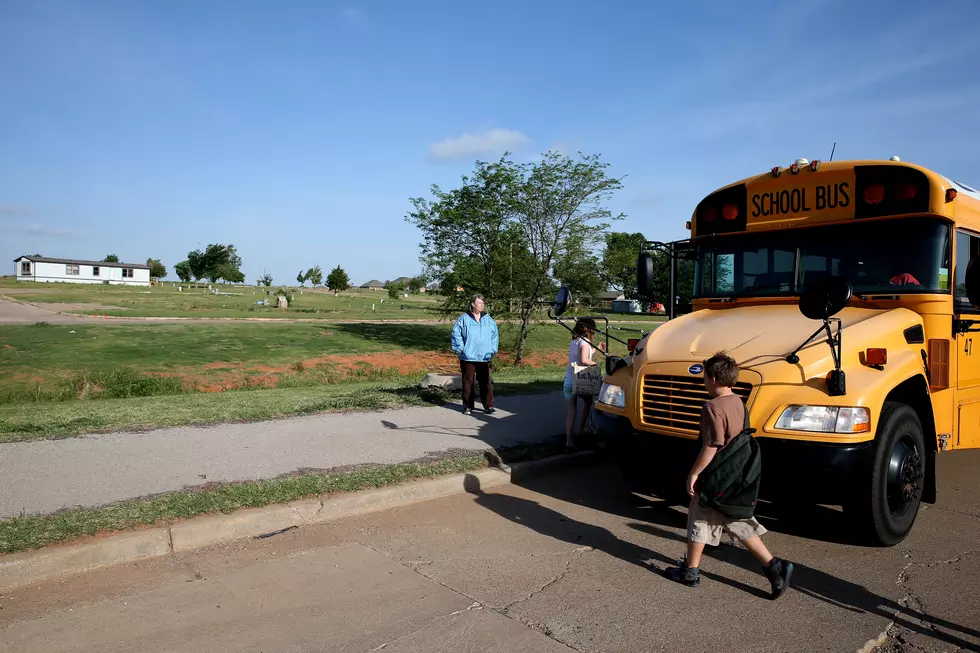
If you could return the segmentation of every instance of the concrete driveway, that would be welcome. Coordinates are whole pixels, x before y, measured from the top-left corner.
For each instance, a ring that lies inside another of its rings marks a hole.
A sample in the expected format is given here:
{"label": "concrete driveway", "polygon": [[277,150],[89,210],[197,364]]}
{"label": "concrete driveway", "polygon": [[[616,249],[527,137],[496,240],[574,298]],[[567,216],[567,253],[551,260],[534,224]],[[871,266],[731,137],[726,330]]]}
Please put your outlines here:
{"label": "concrete driveway", "polygon": [[979,451],[966,451],[940,457],[941,503],[924,509],[907,541],[893,548],[867,548],[851,542],[836,510],[810,509],[790,516],[763,509],[760,518],[771,532],[764,538],[774,553],[797,563],[793,589],[775,603],[767,599],[767,583],[745,550],[727,544],[708,552],[699,589],[682,588],[660,574],[684,549],[685,510],[627,494],[615,469],[601,464],[484,492],[474,483],[466,494],[199,552],[114,568],[27,588],[0,599],[0,639],[8,651],[129,650],[218,651],[601,651],[620,652],[657,651],[864,651],[899,652],[980,650],[980,514]]}

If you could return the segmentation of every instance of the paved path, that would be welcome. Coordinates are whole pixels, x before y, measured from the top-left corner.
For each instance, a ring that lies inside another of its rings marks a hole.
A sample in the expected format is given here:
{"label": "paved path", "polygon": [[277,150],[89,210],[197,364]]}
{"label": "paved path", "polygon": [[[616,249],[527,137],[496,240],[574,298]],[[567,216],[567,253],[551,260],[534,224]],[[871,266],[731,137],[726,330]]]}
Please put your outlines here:
{"label": "paved path", "polygon": [[549,395],[499,396],[495,415],[484,415],[479,408],[470,416],[462,415],[460,405],[408,408],[379,412],[326,414],[253,423],[159,429],[141,433],[111,433],[61,440],[0,444],[0,519],[22,514],[50,513],[66,507],[92,506],[214,482],[266,479],[304,469],[327,469],[358,464],[405,462],[448,450],[476,450],[546,440],[563,433],[564,401],[560,391]]}
{"label": "paved path", "polygon": [[584,467],[548,477],[466,494],[296,530],[263,540],[251,540],[36,584],[0,597],[0,640],[4,651],[39,653],[67,651],[274,651],[550,653],[554,651],[600,653],[750,651],[754,653],[823,652],[931,653],[980,650],[980,485],[975,481],[980,451],[963,451],[940,456],[940,502],[923,510],[907,540],[893,548],[868,548],[851,544],[838,512],[817,507],[798,510],[791,518],[760,507],[760,519],[770,531],[763,537],[773,552],[796,563],[792,589],[776,603],[767,599],[768,584],[746,551],[726,544],[706,551],[701,586],[692,590],[670,582],[660,572],[684,551],[685,510],[630,495],[614,468]]}

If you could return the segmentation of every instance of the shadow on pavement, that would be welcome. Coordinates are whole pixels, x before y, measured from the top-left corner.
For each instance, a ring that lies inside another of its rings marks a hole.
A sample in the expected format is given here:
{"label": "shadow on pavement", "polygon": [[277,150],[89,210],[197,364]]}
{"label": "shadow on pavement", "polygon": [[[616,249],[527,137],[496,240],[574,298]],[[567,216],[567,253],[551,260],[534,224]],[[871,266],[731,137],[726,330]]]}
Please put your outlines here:
{"label": "shadow on pavement", "polygon": [[[894,621],[897,626],[932,637],[967,650],[980,650],[977,645],[936,629],[940,628],[960,633],[980,641],[980,631],[959,625],[905,606],[875,594],[862,586],[804,565],[793,560],[795,569],[792,580],[793,589],[813,598],[852,612],[870,613]],[[739,547],[727,545],[716,547],[706,547],[704,556],[734,565],[749,568],[757,564],[749,552]],[[635,530],[660,538],[686,543],[685,537],[649,524],[633,523],[628,525]]]}
{"label": "shadow on pavement", "polygon": [[[472,475],[466,475],[464,486],[467,492],[474,495],[476,503],[510,521],[520,524],[541,534],[578,546],[588,546],[646,570],[658,573],[668,566],[676,564],[676,560],[660,553],[619,539],[609,531],[601,527],[572,519],[556,511],[529,500],[504,494],[487,494],[482,491],[479,479]],[[735,580],[712,573],[702,573],[705,577],[757,596],[768,597],[768,593]],[[658,566],[653,560],[663,565]],[[664,579],[665,583],[672,582]]]}
{"label": "shadow on pavement", "polygon": [[[579,483],[569,483],[554,476],[533,478],[519,484],[525,489],[566,502],[630,519],[629,528],[662,541],[675,543],[679,553],[686,545],[686,515],[665,502],[631,495],[612,473],[593,473]],[[831,575],[793,560],[795,567],[792,584],[794,590],[851,612],[870,613],[895,622],[896,626],[969,650],[980,650],[975,643],[959,638],[957,634],[980,640],[980,631],[944,620],[875,594],[863,586]],[[581,546],[590,546],[628,562],[652,571],[658,568],[651,560],[667,566],[676,564],[675,559],[645,547],[621,540],[605,528],[577,521],[536,502],[503,494],[486,494],[480,489],[478,479],[471,477],[466,480],[466,490],[476,496],[476,503],[506,518],[547,536]],[[702,568],[702,576],[709,580],[725,584],[757,597],[768,599],[768,584],[751,553],[739,547],[724,543],[717,547],[706,547],[704,557],[759,572],[761,587],[753,587]],[[806,510],[797,518],[781,521],[781,531],[805,538],[811,533],[824,535],[819,526],[820,515],[830,520],[832,510],[818,506],[813,516]],[[797,533],[790,524],[804,524],[811,519],[817,520]]]}

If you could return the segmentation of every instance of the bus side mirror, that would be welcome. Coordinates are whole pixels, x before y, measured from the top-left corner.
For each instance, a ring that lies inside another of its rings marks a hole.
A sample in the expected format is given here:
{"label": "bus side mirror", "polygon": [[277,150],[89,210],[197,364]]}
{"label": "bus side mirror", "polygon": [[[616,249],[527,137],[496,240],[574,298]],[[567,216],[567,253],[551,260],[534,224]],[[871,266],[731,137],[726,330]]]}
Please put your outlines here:
{"label": "bus side mirror", "polygon": [[571,303],[571,294],[568,288],[563,286],[559,290],[554,301],[552,308],[555,317],[559,317],[567,311]]}
{"label": "bus side mirror", "polygon": [[653,296],[654,264],[652,255],[648,252],[640,252],[638,256],[636,267],[637,286],[638,294],[642,297],[649,298]]}
{"label": "bus side mirror", "polygon": [[967,266],[965,278],[965,288],[970,304],[974,306],[980,306],[980,257],[976,257],[971,259]]}
{"label": "bus side mirror", "polygon": [[832,317],[842,310],[851,298],[853,291],[850,282],[842,276],[832,276],[820,279],[809,284],[799,298],[799,309],[804,316],[813,320],[825,321]]}

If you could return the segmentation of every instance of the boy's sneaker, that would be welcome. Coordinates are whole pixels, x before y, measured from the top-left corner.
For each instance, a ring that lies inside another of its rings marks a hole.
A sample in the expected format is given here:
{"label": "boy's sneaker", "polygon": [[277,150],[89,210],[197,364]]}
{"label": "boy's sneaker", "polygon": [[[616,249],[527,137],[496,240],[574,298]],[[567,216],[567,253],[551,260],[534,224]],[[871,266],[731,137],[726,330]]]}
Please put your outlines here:
{"label": "boy's sneaker", "polygon": [[671,567],[665,570],[664,575],[669,579],[680,583],[690,587],[698,587],[700,583],[700,572],[698,568],[691,568],[686,565],[686,562],[682,562],[680,566],[676,567]]}
{"label": "boy's sneaker", "polygon": [[496,411],[495,407],[488,407],[490,408],[485,408],[485,413],[488,414],[494,414]]}
{"label": "boy's sneaker", "polygon": [[472,409],[468,407],[465,407],[463,411],[463,414],[466,415],[471,415],[472,413]]}
{"label": "boy's sneaker", "polygon": [[787,561],[774,557],[769,566],[763,568],[765,574],[768,578],[771,584],[771,598],[774,600],[780,597],[790,585],[790,580],[793,570],[793,564]]}

